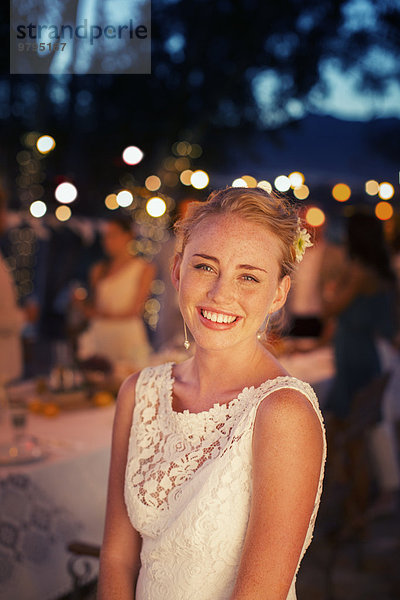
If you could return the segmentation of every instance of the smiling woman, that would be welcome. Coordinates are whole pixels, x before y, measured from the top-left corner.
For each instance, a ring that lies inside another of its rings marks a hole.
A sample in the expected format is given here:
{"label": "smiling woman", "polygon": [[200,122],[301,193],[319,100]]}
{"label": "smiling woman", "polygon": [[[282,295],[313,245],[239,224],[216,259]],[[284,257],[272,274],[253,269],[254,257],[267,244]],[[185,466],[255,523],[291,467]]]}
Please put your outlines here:
{"label": "smiling woman", "polygon": [[259,341],[258,334],[271,313],[278,311],[285,303],[290,284],[290,275],[298,258],[299,220],[291,204],[260,189],[229,188],[214,193],[205,203],[192,204],[185,218],[176,225],[178,243],[171,276],[177,291],[182,315],[195,340],[195,355],[180,364],[169,363],[145,369],[129,378],[121,388],[115,420],[106,524],[101,557],[99,599],[204,600],[295,600],[295,576],[305,551],[310,542],[320,500],[326,452],[324,427],[316,396],[309,385],[289,375]]}

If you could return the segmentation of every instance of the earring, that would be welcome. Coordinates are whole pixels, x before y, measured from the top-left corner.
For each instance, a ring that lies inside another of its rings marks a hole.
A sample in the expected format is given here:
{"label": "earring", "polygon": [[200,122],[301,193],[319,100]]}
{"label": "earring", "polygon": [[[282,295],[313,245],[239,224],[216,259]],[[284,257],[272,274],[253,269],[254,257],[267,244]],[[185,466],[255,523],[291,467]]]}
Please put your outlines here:
{"label": "earring", "polygon": [[188,350],[190,346],[190,343],[188,339],[187,330],[185,321],[183,321],[184,327],[184,344],[183,344],[186,350]]}
{"label": "earring", "polygon": [[257,334],[257,339],[260,340],[267,331],[270,318],[271,313],[269,313],[268,316],[265,326],[263,330],[264,331],[259,331]]}

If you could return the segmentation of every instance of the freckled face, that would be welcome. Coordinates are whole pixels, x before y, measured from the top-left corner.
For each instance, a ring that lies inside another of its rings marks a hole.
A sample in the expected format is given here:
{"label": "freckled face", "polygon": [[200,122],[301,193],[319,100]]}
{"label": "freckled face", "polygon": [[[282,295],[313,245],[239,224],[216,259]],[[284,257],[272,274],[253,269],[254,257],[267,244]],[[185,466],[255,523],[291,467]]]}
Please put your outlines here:
{"label": "freckled face", "polygon": [[178,292],[181,312],[198,346],[211,349],[223,349],[239,343],[254,343],[257,333],[268,313],[276,311],[284,304],[290,285],[290,278],[286,276],[279,280],[281,251],[279,239],[263,227],[233,215],[207,217],[192,233],[184,250],[183,256],[176,256],[172,274],[172,280]]}

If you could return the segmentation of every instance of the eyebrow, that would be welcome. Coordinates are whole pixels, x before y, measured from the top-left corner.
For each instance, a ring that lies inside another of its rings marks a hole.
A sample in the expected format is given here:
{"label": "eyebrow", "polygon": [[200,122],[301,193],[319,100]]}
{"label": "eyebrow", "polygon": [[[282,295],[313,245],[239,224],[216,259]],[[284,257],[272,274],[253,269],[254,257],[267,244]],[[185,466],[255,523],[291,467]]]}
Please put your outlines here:
{"label": "eyebrow", "polygon": [[[258,270],[267,273],[265,269],[251,265],[247,264],[241,264],[236,267],[240,269],[254,270]],[[200,253],[196,253],[192,255],[194,256],[192,257],[196,256],[209,260],[213,261],[219,264],[219,260],[215,257],[208,255]]]}

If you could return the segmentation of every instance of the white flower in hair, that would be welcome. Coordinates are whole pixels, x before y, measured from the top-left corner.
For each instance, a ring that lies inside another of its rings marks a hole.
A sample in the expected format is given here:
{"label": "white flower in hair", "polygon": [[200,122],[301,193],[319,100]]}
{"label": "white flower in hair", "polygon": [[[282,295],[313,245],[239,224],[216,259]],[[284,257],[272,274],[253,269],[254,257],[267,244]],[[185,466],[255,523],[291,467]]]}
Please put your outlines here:
{"label": "white flower in hair", "polygon": [[301,262],[303,258],[305,251],[307,247],[311,247],[314,245],[312,244],[310,234],[305,228],[301,228],[299,223],[298,235],[294,244],[295,251],[296,257],[296,262]]}

